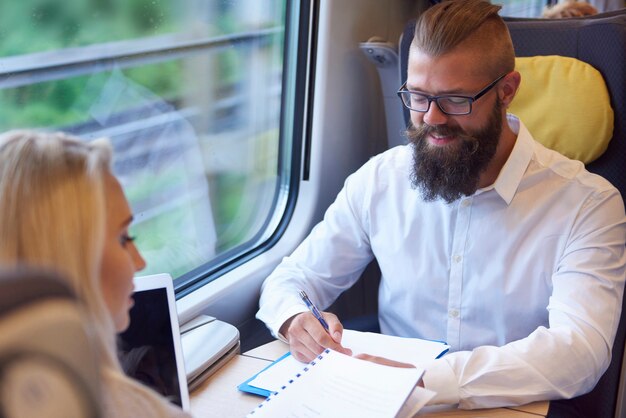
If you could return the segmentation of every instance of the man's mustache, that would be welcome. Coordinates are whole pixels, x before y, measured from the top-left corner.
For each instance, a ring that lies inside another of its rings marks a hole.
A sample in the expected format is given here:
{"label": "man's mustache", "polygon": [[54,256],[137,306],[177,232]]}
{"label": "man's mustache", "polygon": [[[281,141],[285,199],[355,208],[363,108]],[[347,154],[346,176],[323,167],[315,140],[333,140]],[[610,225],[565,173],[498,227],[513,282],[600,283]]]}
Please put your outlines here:
{"label": "man's mustache", "polygon": [[453,127],[446,125],[438,125],[434,126],[424,123],[418,127],[415,126],[416,134],[424,137],[428,135],[445,136],[456,136],[460,137],[463,136],[467,136],[465,132],[461,128],[457,127]]}
{"label": "man's mustache", "polygon": [[417,127],[410,127],[413,131],[412,135],[409,133],[414,138],[418,138],[422,141],[429,135],[443,137],[448,136],[460,138],[463,142],[472,144],[470,155],[475,153],[478,149],[479,145],[478,139],[466,133],[462,128],[448,125],[429,125],[424,123]]}

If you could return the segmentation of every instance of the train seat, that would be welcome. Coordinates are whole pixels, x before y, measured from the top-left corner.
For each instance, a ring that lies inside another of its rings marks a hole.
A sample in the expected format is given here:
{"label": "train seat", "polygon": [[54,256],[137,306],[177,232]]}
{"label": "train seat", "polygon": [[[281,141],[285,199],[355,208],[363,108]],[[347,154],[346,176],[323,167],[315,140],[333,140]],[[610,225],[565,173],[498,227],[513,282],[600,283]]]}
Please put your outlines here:
{"label": "train seat", "polygon": [[[583,18],[561,19],[506,18],[517,57],[558,56],[574,58],[590,65],[598,71],[604,79],[613,113],[612,135],[608,130],[608,145],[604,143],[605,151],[585,162],[588,170],[603,176],[618,188],[623,198],[626,194],[626,112],[626,8],[618,11],[605,13]],[[549,417],[574,416],[569,414],[599,418],[626,416],[626,407],[624,403],[626,375],[624,357],[624,349],[626,333],[626,303],[624,303],[621,318],[613,348],[613,356],[609,367],[591,393],[569,400],[551,402]],[[415,26],[414,20],[406,25],[399,47],[400,80],[406,80],[408,52]],[[559,113],[559,107],[554,107],[543,119],[543,123],[550,123],[558,129],[560,123],[564,129],[578,122],[570,115]],[[409,114],[398,99],[397,106],[385,112],[404,112],[404,126],[397,128],[402,130],[410,120]],[[534,98],[541,101],[542,95],[538,92]],[[528,125],[532,133],[533,127]],[[583,77],[579,82],[584,83]]]}
{"label": "train seat", "polygon": [[96,418],[102,416],[99,398],[99,377],[95,347],[81,308],[72,292],[53,274],[23,269],[16,271],[0,271],[0,417],[44,416],[54,418],[76,418],[83,417]]}

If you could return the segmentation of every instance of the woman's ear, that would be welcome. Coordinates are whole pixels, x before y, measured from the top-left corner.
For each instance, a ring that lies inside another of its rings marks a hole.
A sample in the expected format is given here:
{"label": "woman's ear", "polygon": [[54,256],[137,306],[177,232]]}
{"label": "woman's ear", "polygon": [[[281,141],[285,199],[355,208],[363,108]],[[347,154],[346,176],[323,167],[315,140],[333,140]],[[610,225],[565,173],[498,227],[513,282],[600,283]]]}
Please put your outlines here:
{"label": "woman's ear", "polygon": [[510,105],[518,90],[521,80],[521,74],[517,71],[513,71],[502,79],[501,85],[498,91],[499,97],[501,102],[506,109]]}

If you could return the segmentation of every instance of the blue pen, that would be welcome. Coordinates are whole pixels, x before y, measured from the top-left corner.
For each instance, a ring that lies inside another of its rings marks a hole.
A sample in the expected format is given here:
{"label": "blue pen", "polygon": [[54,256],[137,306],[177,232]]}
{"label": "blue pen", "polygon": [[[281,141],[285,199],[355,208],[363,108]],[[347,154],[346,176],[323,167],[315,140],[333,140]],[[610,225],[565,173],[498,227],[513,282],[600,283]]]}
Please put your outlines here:
{"label": "blue pen", "polygon": [[321,324],[327,332],[329,331],[329,327],[318,309],[309,298],[305,291],[300,291],[300,296],[308,308]]}

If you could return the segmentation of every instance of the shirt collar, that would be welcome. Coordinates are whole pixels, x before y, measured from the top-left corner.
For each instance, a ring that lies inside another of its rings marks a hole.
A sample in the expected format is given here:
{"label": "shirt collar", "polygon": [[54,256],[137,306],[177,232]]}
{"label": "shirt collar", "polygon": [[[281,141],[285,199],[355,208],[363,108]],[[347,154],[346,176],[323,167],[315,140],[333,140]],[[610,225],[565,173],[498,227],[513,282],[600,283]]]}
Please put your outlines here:
{"label": "shirt collar", "polygon": [[501,170],[494,184],[480,190],[484,192],[488,190],[494,189],[509,206],[517,190],[534,152],[534,140],[524,124],[515,116],[511,114],[507,114],[507,121],[511,129],[517,134],[517,138],[511,153]]}

